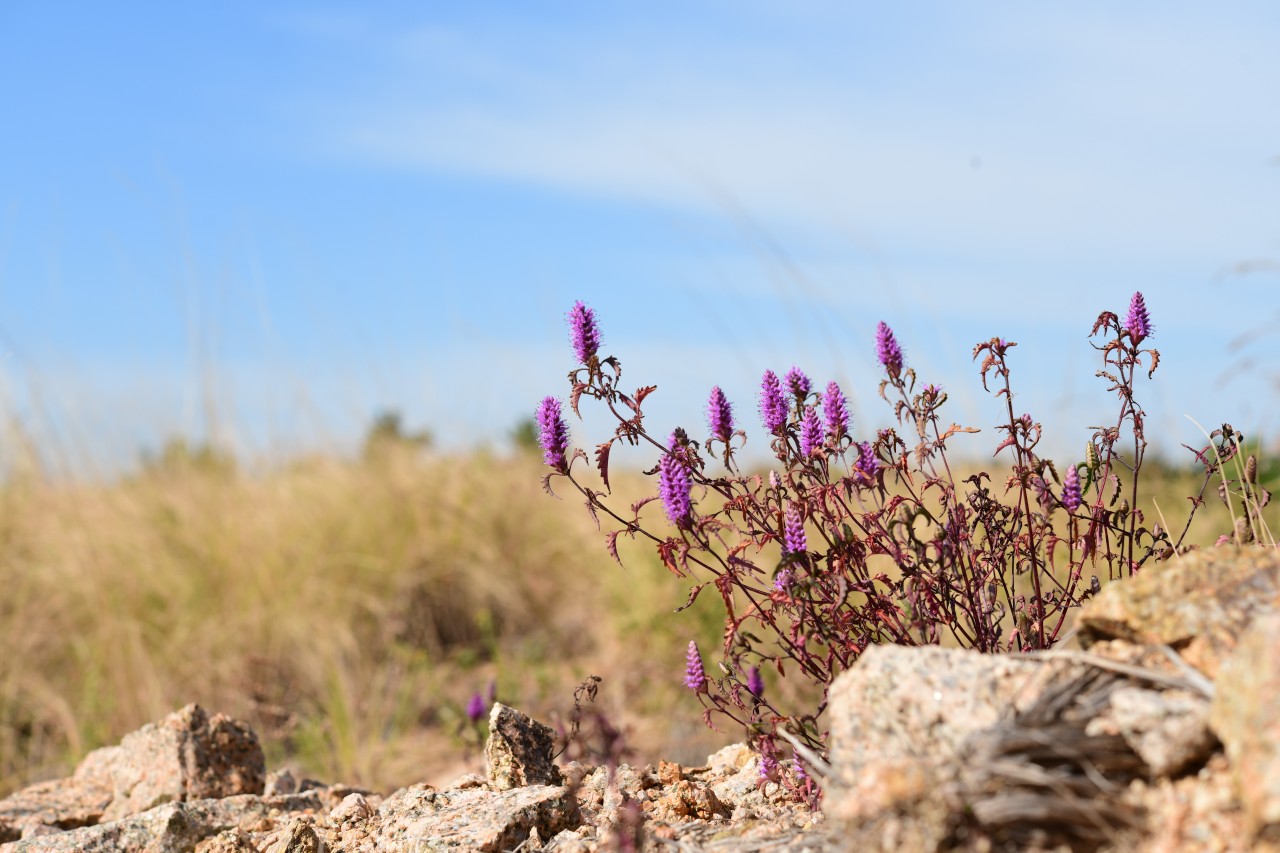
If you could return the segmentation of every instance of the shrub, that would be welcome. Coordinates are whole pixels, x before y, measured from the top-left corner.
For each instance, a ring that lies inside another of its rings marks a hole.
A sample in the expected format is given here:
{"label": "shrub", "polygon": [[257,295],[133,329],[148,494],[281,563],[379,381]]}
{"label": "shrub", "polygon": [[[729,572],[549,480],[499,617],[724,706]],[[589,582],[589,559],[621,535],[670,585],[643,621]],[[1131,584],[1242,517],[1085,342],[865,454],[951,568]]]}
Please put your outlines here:
{"label": "shrub", "polygon": [[[578,301],[570,313],[571,341],[580,366],[570,373],[569,406],[576,415],[584,397],[602,403],[618,421],[613,435],[588,453],[571,446],[559,399],[545,397],[537,414],[549,493],[553,478],[567,479],[583,496],[596,523],[607,517],[606,548],[618,560],[618,536],[648,539],[669,571],[691,583],[687,607],[710,587],[726,609],[722,661],[706,669],[696,644],[689,643],[684,682],[701,700],[708,726],[716,713],[744,727],[761,754],[761,776],[777,776],[779,737],[821,753],[826,743],[819,719],[830,683],[872,643],[933,644],[946,641],[984,652],[1045,650],[1060,637],[1068,612],[1098,592],[1103,581],[1130,575],[1183,546],[1158,525],[1148,524],[1138,500],[1140,474],[1147,449],[1144,412],[1134,392],[1144,370],[1150,380],[1159,365],[1159,352],[1145,346],[1154,331],[1143,297],[1135,292],[1124,319],[1109,311],[1099,315],[1089,336],[1119,407],[1113,422],[1092,428],[1082,459],[1059,467],[1039,453],[1043,425],[1013,408],[1010,356],[1017,344],[997,337],[974,346],[983,388],[1005,403],[995,454],[1007,460],[1007,473],[999,484],[985,471],[962,478],[947,452],[953,436],[978,431],[942,419],[947,392],[932,384],[921,386],[891,328],[881,321],[875,333],[876,356],[884,372],[878,393],[893,409],[898,426],[855,438],[842,389],[832,381],[820,392],[796,366],[783,376],[764,372],[758,410],[778,467],[766,474],[742,472],[737,461],[747,438],[721,388],[712,388],[707,408],[708,437],[701,443],[680,427],[658,440],[645,427],[642,405],[655,386],[622,392],[619,359],[600,356],[600,331],[593,311]],[[617,442],[656,449],[657,492],[622,510],[610,502],[610,452]],[[1205,473],[1193,514],[1211,479],[1240,449],[1241,436],[1226,424],[1195,454]],[[789,670],[821,689],[817,706],[791,708],[766,683],[769,670],[784,678]],[[1247,472],[1233,493],[1224,477],[1223,494],[1266,495]],[[604,490],[583,483],[574,468],[580,460],[597,470]],[[1257,521],[1237,526],[1236,538],[1251,538]],[[653,500],[666,510],[660,519],[641,512]],[[801,768],[788,782],[809,786]]]}

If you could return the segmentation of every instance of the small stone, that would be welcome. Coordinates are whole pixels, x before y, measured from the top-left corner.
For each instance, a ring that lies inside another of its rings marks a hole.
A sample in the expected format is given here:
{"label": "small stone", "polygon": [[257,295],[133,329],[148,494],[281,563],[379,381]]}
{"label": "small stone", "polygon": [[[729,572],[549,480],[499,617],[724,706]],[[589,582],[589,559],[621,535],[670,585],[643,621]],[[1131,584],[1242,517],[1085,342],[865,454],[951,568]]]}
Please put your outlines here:
{"label": "small stone", "polygon": [[252,842],[247,833],[238,828],[226,830],[199,843],[195,849],[195,853],[259,853],[258,849]]}
{"label": "small stone", "polygon": [[1105,586],[1101,593],[1082,607],[1078,623],[1082,645],[1115,637],[1139,644],[1168,645],[1176,648],[1186,661],[1212,679],[1255,616],[1275,610],[1280,600],[1280,553],[1275,549],[1226,547],[1192,552],[1166,561],[1150,564],[1136,576]]}
{"label": "small stone", "polygon": [[299,783],[290,769],[284,768],[270,774],[265,781],[263,795],[269,796],[293,794],[299,792]]}
{"label": "small stone", "polygon": [[497,791],[503,791],[530,785],[559,785],[563,782],[560,772],[553,762],[555,733],[553,729],[501,703],[495,703],[490,716],[490,733],[485,749],[489,781]]}
{"label": "small stone", "polygon": [[277,837],[275,841],[265,848],[264,853],[325,853],[325,848],[314,827],[309,821],[301,818],[295,818],[289,824]]}
{"label": "small stone", "polygon": [[1250,833],[1280,836],[1280,668],[1275,660],[1280,644],[1280,614],[1273,613],[1256,621],[1242,639],[1234,655],[1227,661],[1217,682],[1209,722],[1223,743],[1232,771],[1236,791],[1243,805]]}
{"label": "small stone", "polygon": [[329,813],[329,821],[335,825],[339,824],[355,822],[369,818],[374,812],[367,799],[360,793],[351,793],[344,798],[340,804]]}

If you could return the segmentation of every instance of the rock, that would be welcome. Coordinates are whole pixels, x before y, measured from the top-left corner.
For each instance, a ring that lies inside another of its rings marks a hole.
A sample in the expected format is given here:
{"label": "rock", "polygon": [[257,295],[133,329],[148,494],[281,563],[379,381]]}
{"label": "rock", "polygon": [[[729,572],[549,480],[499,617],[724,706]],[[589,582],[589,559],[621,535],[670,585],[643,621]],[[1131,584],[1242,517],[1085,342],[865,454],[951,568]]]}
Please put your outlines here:
{"label": "rock", "polygon": [[497,853],[517,847],[536,829],[542,838],[550,838],[563,830],[576,828],[580,821],[575,801],[565,787],[530,785],[499,792],[470,789],[458,791],[437,791],[429,786],[419,785],[397,792],[386,799],[377,813],[378,828],[372,837],[374,851],[463,850],[481,853]]}
{"label": "rock", "polygon": [[1210,713],[1210,724],[1223,743],[1231,766],[1235,789],[1244,809],[1248,832],[1272,843],[1280,843],[1280,664],[1276,658],[1280,646],[1280,614],[1273,613],[1257,620],[1243,636],[1235,652],[1224,666],[1215,686],[1216,690]]}
{"label": "rock", "polygon": [[1168,645],[1178,649],[1185,660],[1212,679],[1251,621],[1259,614],[1276,610],[1280,603],[1280,553],[1275,549],[1226,547],[1192,552],[1149,565],[1134,577],[1109,584],[1081,609],[1078,625],[1082,644],[1087,646],[1100,639],[1117,638],[1140,644]]}
{"label": "rock", "polygon": [[316,831],[312,822],[304,818],[294,818],[282,831],[277,834],[274,840],[265,847],[263,853],[324,853],[325,846]]}
{"label": "rock", "polygon": [[103,815],[105,821],[144,811],[164,802],[226,797],[241,794],[262,794],[265,781],[265,758],[257,737],[249,727],[219,713],[210,718],[200,706],[192,704],[151,725],[125,736],[110,759],[109,770],[114,794]]}
{"label": "rock", "polygon": [[283,768],[268,775],[264,784],[263,795],[268,796],[298,793],[299,783],[289,768]]}
{"label": "rock", "polygon": [[14,829],[37,824],[70,830],[143,812],[163,802],[262,793],[266,762],[255,734],[246,726],[218,713],[211,718],[197,705],[191,705],[124,737],[120,744],[92,751],[80,764],[70,779],[40,783],[19,791],[0,802],[0,833],[12,835]]}
{"label": "rock", "polygon": [[185,805],[181,803],[170,803],[126,819],[23,840],[5,846],[5,853],[130,853],[176,853],[193,849],[208,833],[205,827],[192,819]]}
{"label": "rock", "polygon": [[501,703],[495,703],[490,716],[490,732],[485,750],[489,781],[496,790],[503,791],[527,785],[557,786],[563,782],[560,772],[553,762],[555,734],[553,729]]}
{"label": "rock", "polygon": [[246,832],[239,828],[226,830],[199,843],[195,849],[195,853],[260,853]]}
{"label": "rock", "polygon": [[331,811],[329,815],[329,821],[334,824],[350,823],[368,819],[375,811],[370,805],[367,799],[361,793],[352,793],[342,800],[340,805]]}
{"label": "rock", "polygon": [[1109,708],[1090,721],[1085,730],[1087,734],[1118,733],[1147,765],[1150,775],[1155,778],[1173,776],[1190,766],[1202,764],[1218,746],[1218,741],[1208,727],[1210,703],[1204,696],[1184,690],[1158,690],[1137,686],[1119,687],[1111,693]]}
{"label": "rock", "polygon": [[928,647],[874,646],[868,648],[854,666],[837,678],[829,690],[830,761],[844,772],[855,777],[865,765],[887,759],[918,758],[944,762],[956,756],[967,736],[990,727],[1013,707],[1015,698],[1041,666],[1033,660],[1009,656],[987,655],[965,650]]}
{"label": "rock", "polygon": [[1150,698],[1146,689],[1121,702],[1118,715],[1101,727],[1096,721],[1122,689],[1144,686],[1114,671],[1070,655],[1006,656],[937,648],[875,647],[832,685],[830,752],[836,775],[829,782],[823,809],[844,830],[850,850],[938,850],[971,843],[995,845],[995,849],[1092,848],[1142,822],[1141,808],[1111,801],[1123,786],[1148,775],[1149,768],[1120,729],[1167,768],[1206,756],[1214,741],[1203,728],[1203,704],[1195,706],[1194,697]]}

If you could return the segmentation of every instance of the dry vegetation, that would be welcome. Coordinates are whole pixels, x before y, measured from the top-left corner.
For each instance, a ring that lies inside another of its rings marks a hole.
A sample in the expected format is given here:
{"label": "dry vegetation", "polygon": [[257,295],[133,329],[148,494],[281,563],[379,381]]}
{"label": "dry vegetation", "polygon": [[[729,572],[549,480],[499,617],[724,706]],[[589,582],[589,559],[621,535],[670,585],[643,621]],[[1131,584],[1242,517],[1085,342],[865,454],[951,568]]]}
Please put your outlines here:
{"label": "dry vegetation", "polygon": [[[480,767],[476,733],[466,728],[462,707],[494,678],[499,698],[552,721],[569,710],[573,689],[588,673],[604,676],[599,703],[628,730],[639,760],[664,757],[691,762],[741,733],[714,733],[701,726],[696,699],[681,687],[685,643],[696,637],[705,651],[717,648],[721,614],[714,595],[676,616],[688,590],[641,545],[622,541],[625,570],[613,563],[581,504],[569,492],[558,502],[541,492],[541,462],[528,454],[442,456],[393,445],[359,462],[317,457],[254,475],[214,458],[177,454],[130,478],[110,484],[53,485],[18,477],[0,492],[0,792],[67,771],[83,753],[193,700],[245,719],[264,737],[271,765],[289,762],[307,774],[385,790],[414,781],[447,782],[453,774]],[[1151,488],[1171,526],[1181,527],[1195,477],[1164,470],[1164,482]],[[1192,539],[1205,545],[1231,526],[1224,507],[1210,504],[1193,529]],[[616,477],[615,489],[637,495],[652,485],[634,475]]]}

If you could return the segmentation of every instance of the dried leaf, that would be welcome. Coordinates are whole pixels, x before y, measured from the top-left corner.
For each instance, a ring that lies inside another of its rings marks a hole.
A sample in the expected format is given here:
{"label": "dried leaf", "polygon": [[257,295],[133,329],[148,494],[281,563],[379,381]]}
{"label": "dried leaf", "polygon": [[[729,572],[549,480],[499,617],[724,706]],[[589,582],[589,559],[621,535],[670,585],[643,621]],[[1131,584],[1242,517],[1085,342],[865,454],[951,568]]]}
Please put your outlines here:
{"label": "dried leaf", "polygon": [[1158,350],[1151,349],[1146,352],[1149,352],[1152,358],[1152,363],[1148,374],[1148,378],[1151,378],[1158,366],[1160,357]]}
{"label": "dried leaf", "polygon": [[623,564],[620,558],[617,547],[617,538],[624,531],[620,530],[606,532],[606,547],[608,552],[621,567]]}
{"label": "dried leaf", "polygon": [[554,498],[559,499],[557,495],[553,491],[550,486],[550,481],[555,472],[551,472],[544,476],[542,480],[542,487],[546,493]]}
{"label": "dried leaf", "polygon": [[687,576],[681,570],[674,559],[673,554],[679,543],[676,540],[668,539],[658,545],[657,548],[660,558],[667,569],[678,577],[683,577]]}
{"label": "dried leaf", "polygon": [[941,437],[940,441],[945,441],[955,434],[960,433],[967,433],[972,434],[980,432],[979,428],[964,427],[953,423]]}
{"label": "dried leaf", "polygon": [[575,414],[581,419],[581,415],[579,409],[579,401],[582,394],[587,390],[588,386],[584,383],[575,383],[570,396],[571,407]]}
{"label": "dried leaf", "polygon": [[702,583],[693,587],[690,591],[686,603],[677,608],[674,612],[680,612],[692,606],[700,592],[708,584]]}
{"label": "dried leaf", "polygon": [[596,464],[606,489],[610,489],[608,465],[611,446],[615,439],[611,439],[599,445],[596,449]]}
{"label": "dried leaf", "polygon": [[657,386],[655,385],[640,387],[635,393],[635,399],[637,406],[643,403],[644,399],[651,393],[656,390]]}
{"label": "dried leaf", "polygon": [[649,503],[659,499],[659,496],[653,495],[638,500],[631,505],[631,510],[634,515],[638,516],[640,509]]}

